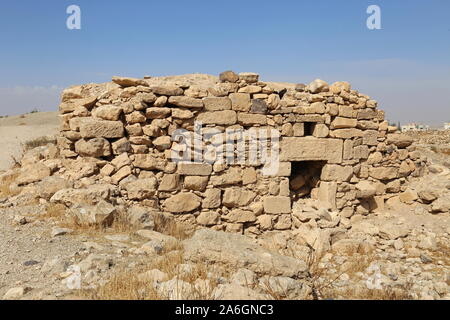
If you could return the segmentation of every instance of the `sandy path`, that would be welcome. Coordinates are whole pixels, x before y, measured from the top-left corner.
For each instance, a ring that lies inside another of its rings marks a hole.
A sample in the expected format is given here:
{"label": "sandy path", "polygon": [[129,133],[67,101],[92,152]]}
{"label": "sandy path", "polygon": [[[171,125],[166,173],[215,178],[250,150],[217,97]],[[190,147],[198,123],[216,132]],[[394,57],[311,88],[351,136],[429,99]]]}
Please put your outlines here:
{"label": "sandy path", "polygon": [[0,170],[7,170],[13,163],[12,157],[17,157],[21,154],[22,150],[21,144],[27,141],[44,136],[51,136],[57,134],[59,125],[58,112],[42,112],[40,113],[28,114],[20,116],[16,116],[0,119],[0,144],[1,148],[0,155]]}

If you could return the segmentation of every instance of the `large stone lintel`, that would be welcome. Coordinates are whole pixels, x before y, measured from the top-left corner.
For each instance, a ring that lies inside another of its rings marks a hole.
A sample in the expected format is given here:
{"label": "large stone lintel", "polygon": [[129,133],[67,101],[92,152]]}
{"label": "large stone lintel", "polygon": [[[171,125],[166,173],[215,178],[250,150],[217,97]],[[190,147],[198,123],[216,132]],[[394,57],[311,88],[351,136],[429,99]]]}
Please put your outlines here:
{"label": "large stone lintel", "polygon": [[343,155],[343,141],[339,139],[318,138],[310,137],[284,137],[280,144],[281,148],[280,157],[280,161],[326,161],[329,163],[341,163]]}

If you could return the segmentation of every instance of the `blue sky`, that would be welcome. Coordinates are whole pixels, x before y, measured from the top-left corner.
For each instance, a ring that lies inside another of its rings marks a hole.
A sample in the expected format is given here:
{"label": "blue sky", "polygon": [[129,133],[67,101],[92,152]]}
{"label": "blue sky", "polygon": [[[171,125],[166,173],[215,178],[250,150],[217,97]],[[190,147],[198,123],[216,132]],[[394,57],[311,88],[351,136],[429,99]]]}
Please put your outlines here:
{"label": "blue sky", "polygon": [[[201,73],[217,74],[228,69],[261,73],[262,80],[271,81],[309,82],[318,77],[330,82],[341,80],[350,81],[354,88],[378,100],[390,120],[406,122],[414,121],[437,124],[450,120],[450,38],[450,0],[407,0],[285,1],[234,1],[140,1],[75,0],[9,1],[0,2],[0,114],[16,114],[36,108],[43,110],[56,110],[61,89],[74,84],[109,81],[112,75],[132,76]],[[73,3],[81,7],[82,30],[67,30],[66,25],[66,8]],[[366,28],[367,7],[373,4],[381,6],[382,30],[370,30]]]}

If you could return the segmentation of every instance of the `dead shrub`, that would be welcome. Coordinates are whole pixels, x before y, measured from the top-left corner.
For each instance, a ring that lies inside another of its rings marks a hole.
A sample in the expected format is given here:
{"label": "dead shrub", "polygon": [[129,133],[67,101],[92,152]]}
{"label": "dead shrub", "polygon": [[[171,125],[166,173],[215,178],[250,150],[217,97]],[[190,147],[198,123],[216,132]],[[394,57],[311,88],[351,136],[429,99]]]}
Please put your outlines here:
{"label": "dead shrub", "polygon": [[[145,281],[139,279],[139,275],[151,270],[157,269],[167,274],[167,280],[176,278],[177,280],[186,282],[192,285],[192,289],[191,296],[187,299],[194,300],[211,300],[213,297],[213,292],[219,283],[217,278],[209,278],[207,274],[211,273],[220,275],[220,271],[215,270],[212,266],[202,263],[197,263],[192,266],[192,270],[188,272],[184,272],[179,266],[184,263],[183,254],[183,249],[167,252],[150,262],[147,258],[140,266],[133,268],[121,268],[112,275],[106,284],[95,289],[81,290],[80,295],[86,299],[97,300],[162,300],[168,298],[163,296],[155,289],[152,278]],[[206,288],[193,285],[199,280],[208,280],[208,285]]]}
{"label": "dead shrub", "polygon": [[40,137],[30,140],[27,141],[22,144],[22,149],[25,151],[27,151],[38,147],[45,146],[49,144],[54,144],[56,143],[56,139],[54,137],[42,136],[44,137]]}
{"label": "dead shrub", "polygon": [[12,186],[16,180],[19,174],[15,173],[16,174],[8,175],[4,176],[0,181],[0,197],[12,197],[17,195],[21,192],[19,188],[12,188]]}
{"label": "dead shrub", "polygon": [[172,236],[179,240],[183,240],[189,238],[191,234],[187,230],[182,224],[176,222],[173,218],[165,216],[164,214],[159,213],[154,215],[155,227],[155,231],[164,234]]}

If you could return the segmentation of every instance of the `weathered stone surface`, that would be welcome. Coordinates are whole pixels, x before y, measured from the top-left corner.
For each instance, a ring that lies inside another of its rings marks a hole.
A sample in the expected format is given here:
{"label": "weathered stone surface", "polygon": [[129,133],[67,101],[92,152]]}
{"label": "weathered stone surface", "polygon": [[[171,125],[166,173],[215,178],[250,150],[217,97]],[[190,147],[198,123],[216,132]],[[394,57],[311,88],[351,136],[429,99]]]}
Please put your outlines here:
{"label": "weathered stone surface", "polygon": [[43,179],[37,184],[37,188],[39,196],[40,197],[44,199],[49,200],[54,194],[60,190],[68,188],[72,188],[73,184],[73,183],[68,180],[61,177],[55,176],[50,176]]}
{"label": "weathered stone surface", "polygon": [[133,163],[135,167],[147,170],[164,170],[164,169],[166,165],[167,161],[162,159],[156,158],[154,156],[145,154],[137,154],[139,155],[135,155],[135,159]]}
{"label": "weathered stone surface", "polygon": [[253,168],[247,168],[243,170],[242,175],[242,181],[243,185],[246,185],[256,183],[257,179],[257,174],[255,169]]}
{"label": "weathered stone surface", "polygon": [[126,121],[128,124],[145,123],[147,119],[143,113],[139,111],[135,111],[131,113],[126,115]]}
{"label": "weathered stone surface", "polygon": [[50,202],[57,203],[61,203],[70,206],[74,204],[83,204],[94,205],[98,202],[104,200],[109,200],[114,193],[115,187],[109,184],[99,184],[93,185],[85,189],[75,189],[69,188],[60,190],[51,197]]}
{"label": "weathered stone surface", "polygon": [[232,210],[225,216],[222,218],[225,220],[232,223],[246,223],[255,222],[256,220],[256,216],[253,211],[239,209],[236,209]]}
{"label": "weathered stone surface", "polygon": [[168,192],[178,190],[180,186],[180,175],[178,174],[168,174],[164,175],[158,188],[159,191],[163,191]]}
{"label": "weathered stone surface", "polygon": [[106,120],[115,121],[119,120],[120,116],[123,112],[122,108],[112,105],[105,105],[98,107],[93,110],[92,114],[94,117]]}
{"label": "weathered stone surface", "polygon": [[22,298],[25,294],[31,290],[31,288],[25,287],[15,287],[10,289],[4,294],[4,295],[2,299],[5,300],[18,300]]}
{"label": "weathered stone surface", "polygon": [[402,193],[399,196],[400,201],[407,204],[411,204],[418,199],[418,195],[416,191],[413,190],[408,188],[407,190],[406,190]]}
{"label": "weathered stone surface", "polygon": [[124,128],[123,123],[119,121],[115,121],[99,120],[93,118],[89,120],[81,122],[79,127],[80,133],[83,138],[95,138],[99,137],[106,138],[119,138],[123,137],[124,133]]}
{"label": "weathered stone surface", "polygon": [[221,203],[221,190],[219,189],[214,188],[212,189],[207,189],[204,194],[204,198],[202,202],[202,207],[204,208],[211,209],[220,207]]}
{"label": "weathered stone surface", "polygon": [[239,93],[256,94],[262,92],[262,88],[260,86],[254,85],[248,85],[244,87],[241,87],[238,91]]}
{"label": "weathered stone surface", "polygon": [[392,167],[377,167],[375,168],[371,168],[369,171],[369,175],[374,178],[380,180],[389,180],[394,179],[398,177],[398,168]]}
{"label": "weathered stone surface", "polygon": [[361,130],[353,128],[351,129],[339,129],[330,131],[330,136],[335,138],[348,139],[354,138],[357,137],[361,137],[363,133],[362,130]]}
{"label": "weathered stone surface", "polygon": [[280,141],[280,147],[281,151],[280,156],[280,161],[303,161],[322,160],[326,160],[330,163],[342,163],[343,145],[343,141],[336,139],[323,139],[307,137],[308,138],[285,137]]}
{"label": "weathered stone surface", "polygon": [[205,190],[209,180],[209,176],[186,176],[184,180],[184,187],[189,190],[199,191],[203,191]]}
{"label": "weathered stone surface", "polygon": [[89,109],[93,107],[97,101],[97,97],[90,97],[86,98],[77,99],[69,101],[64,101],[60,104],[59,109],[59,110],[62,114],[69,113],[73,112],[82,107]]}
{"label": "weathered stone surface", "polygon": [[238,168],[231,168],[231,169],[226,172],[226,173],[216,176],[212,176],[210,180],[213,186],[223,186],[237,184],[241,182],[242,182],[242,171]]}
{"label": "weathered stone surface", "polygon": [[168,98],[165,96],[161,96],[157,98],[154,103],[153,106],[159,108],[163,107],[167,104]]}
{"label": "weathered stone surface", "polygon": [[171,115],[173,109],[169,108],[157,107],[153,107],[151,108],[146,109],[146,117],[152,119],[163,119]]}
{"label": "weathered stone surface", "polygon": [[153,145],[160,151],[162,151],[170,148],[172,144],[171,137],[169,136],[161,136],[163,137],[159,137],[153,140]]}
{"label": "weathered stone surface", "polygon": [[119,155],[120,154],[125,153],[131,150],[131,146],[130,141],[126,138],[125,137],[116,141],[111,144],[112,150],[115,155]]}
{"label": "weathered stone surface", "polygon": [[184,251],[184,255],[187,260],[195,262],[206,261],[229,267],[238,268],[246,268],[253,271],[259,275],[281,275],[291,277],[304,277],[307,269],[306,263],[302,261],[290,257],[282,256],[276,253],[268,251],[259,246],[245,236],[204,229],[205,230],[198,230],[191,239],[183,241]]}
{"label": "weathered stone surface", "polygon": [[405,148],[409,146],[414,142],[413,138],[403,134],[389,134],[387,138],[387,143],[396,145],[399,148]]}
{"label": "weathered stone surface", "polygon": [[266,100],[258,99],[252,99],[251,104],[250,112],[252,113],[261,114],[266,114],[268,109],[267,104],[265,101]]}
{"label": "weathered stone surface", "polygon": [[204,112],[200,113],[197,117],[197,121],[199,121],[205,124],[229,125],[234,125],[237,121],[237,115],[235,111],[231,110],[223,110],[225,111]]}
{"label": "weathered stone surface", "polygon": [[111,177],[114,184],[118,184],[119,182],[132,174],[131,167],[129,166],[125,166],[120,169]]}
{"label": "weathered stone surface", "polygon": [[[324,124],[315,124],[314,127],[312,135],[315,137],[320,138],[325,138],[329,135],[329,131],[328,127]],[[294,126],[294,136],[302,136],[303,134],[304,133],[300,134],[298,130],[299,129],[295,129],[295,124]]]}
{"label": "weathered stone surface", "polygon": [[396,226],[392,224],[385,224],[380,226],[379,231],[379,236],[384,239],[389,240],[395,240],[399,238],[403,238],[407,236],[409,234],[409,230],[404,227],[400,226]]}
{"label": "weathered stone surface", "polygon": [[353,175],[353,168],[350,166],[344,166],[328,164],[324,166],[322,170],[321,179],[327,181],[337,181],[341,182],[346,181],[350,181],[350,180]]}
{"label": "weathered stone surface", "polygon": [[255,83],[259,81],[259,76],[257,73],[241,72],[243,73],[239,73],[239,80],[245,81],[247,83]]}
{"label": "weathered stone surface", "polygon": [[156,178],[148,178],[146,179],[138,179],[134,181],[125,184],[125,188],[127,192],[129,199],[134,200],[139,200],[148,199],[154,196],[156,192],[157,187],[157,183]]}
{"label": "weathered stone surface", "polygon": [[419,191],[418,194],[419,198],[425,203],[430,203],[437,199],[435,192],[431,191],[421,190],[423,191]]}
{"label": "weathered stone surface", "polygon": [[308,85],[306,89],[310,91],[312,93],[318,93],[322,92],[330,90],[329,89],[329,85],[325,81],[318,79],[316,79]]}
{"label": "weathered stone surface", "polygon": [[230,93],[229,97],[232,103],[232,109],[236,111],[239,111],[246,112],[250,111],[251,103],[250,98],[250,94],[246,93]]}
{"label": "weathered stone surface", "polygon": [[212,171],[212,167],[210,164],[204,163],[195,163],[185,162],[182,162],[178,163],[178,168],[177,173],[181,175],[194,176],[206,176],[210,175]]}
{"label": "weathered stone surface", "polygon": [[18,186],[29,184],[31,183],[40,181],[45,178],[51,175],[51,171],[48,167],[41,163],[37,163],[33,165],[28,165],[22,168],[18,177],[17,178],[16,182]]}
{"label": "weathered stone surface", "polygon": [[231,100],[227,97],[205,97],[207,98],[203,98],[203,100],[204,106],[207,111],[216,111],[227,110],[231,110],[232,106],[232,104]]}
{"label": "weathered stone surface", "polygon": [[340,117],[336,117],[332,122],[331,124],[331,128],[334,129],[351,128],[355,128],[357,124],[357,120],[356,119],[352,119]]}
{"label": "weathered stone surface", "polygon": [[94,138],[86,141],[82,139],[77,141],[75,144],[75,150],[79,155],[89,157],[96,157],[111,156],[111,146],[108,140],[101,138]]}
{"label": "weathered stone surface", "polygon": [[184,96],[171,96],[168,101],[168,103],[176,106],[188,108],[203,108],[204,105],[202,100]]}
{"label": "weathered stone surface", "polygon": [[111,204],[104,201],[101,201],[94,206],[80,205],[76,205],[69,209],[69,214],[76,218],[78,223],[81,225],[110,225],[112,222],[116,213],[116,208]]}
{"label": "weathered stone surface", "polygon": [[224,193],[223,200],[223,205],[224,205],[231,208],[236,207],[240,207],[245,206],[249,204],[253,201],[256,196],[255,192],[239,189],[241,188],[227,188]]}
{"label": "weathered stone surface", "polygon": [[239,124],[246,126],[257,125],[266,125],[267,123],[267,118],[265,115],[251,114],[243,113],[239,113],[238,116],[238,120]]}
{"label": "weathered stone surface", "polygon": [[175,109],[173,109],[172,112],[172,116],[173,118],[182,119],[189,119],[194,117],[194,113],[189,110]]}
{"label": "weathered stone surface", "polygon": [[196,219],[197,223],[204,226],[212,226],[218,224],[220,220],[220,214],[216,212],[210,211],[206,211],[208,212],[201,212],[199,216]]}
{"label": "weathered stone surface", "polygon": [[226,72],[222,72],[219,76],[219,80],[222,82],[229,82],[234,83],[238,81],[239,80],[239,76],[237,74],[232,71],[224,71]]}
{"label": "weathered stone surface", "polygon": [[118,84],[123,87],[138,86],[148,86],[147,82],[141,79],[132,78],[126,77],[113,76],[112,79],[113,82]]}
{"label": "weathered stone surface", "polygon": [[201,203],[201,198],[197,196],[193,193],[189,193],[185,192],[186,193],[180,193],[171,197],[164,201],[163,205],[165,210],[174,213],[179,213],[190,212],[200,207]]}
{"label": "weathered stone surface", "polygon": [[179,87],[172,85],[165,85],[163,86],[152,86],[151,88],[152,92],[159,95],[168,96],[180,96],[183,94],[183,90]]}
{"label": "weathered stone surface", "polygon": [[374,183],[367,181],[361,181],[356,184],[357,194],[357,198],[370,198],[376,195],[377,190],[375,185],[374,184]]}
{"label": "weathered stone surface", "polygon": [[320,184],[318,195],[318,199],[320,203],[324,205],[324,206],[333,210],[336,210],[336,201],[337,183],[335,182],[326,182],[322,181]]}
{"label": "weathered stone surface", "polygon": [[291,211],[291,200],[289,197],[273,196],[267,196],[263,198],[264,204],[264,211],[267,213],[271,214],[290,213]]}

